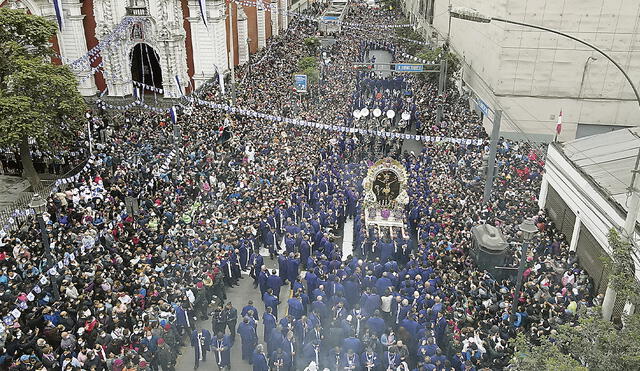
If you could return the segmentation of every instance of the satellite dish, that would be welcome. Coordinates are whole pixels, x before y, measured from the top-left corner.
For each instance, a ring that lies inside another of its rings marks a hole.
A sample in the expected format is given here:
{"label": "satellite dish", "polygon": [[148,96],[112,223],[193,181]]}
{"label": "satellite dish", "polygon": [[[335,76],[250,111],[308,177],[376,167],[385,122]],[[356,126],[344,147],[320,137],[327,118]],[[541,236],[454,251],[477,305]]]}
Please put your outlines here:
{"label": "satellite dish", "polygon": [[402,120],[408,121],[411,117],[410,113],[408,112],[403,112],[401,118],[402,116]]}
{"label": "satellite dish", "polygon": [[376,118],[380,117],[382,113],[380,109],[379,108],[375,108],[373,111],[374,118],[375,116]]}
{"label": "satellite dish", "polygon": [[353,116],[355,119],[359,119],[361,116],[361,115],[360,111],[356,109],[356,110],[353,111]]}
{"label": "satellite dish", "polygon": [[365,117],[369,115],[369,111],[367,107],[363,108],[360,112],[362,117]]}
{"label": "satellite dish", "polygon": [[388,110],[386,114],[386,115],[389,119],[393,119],[395,116],[395,112],[392,110]]}

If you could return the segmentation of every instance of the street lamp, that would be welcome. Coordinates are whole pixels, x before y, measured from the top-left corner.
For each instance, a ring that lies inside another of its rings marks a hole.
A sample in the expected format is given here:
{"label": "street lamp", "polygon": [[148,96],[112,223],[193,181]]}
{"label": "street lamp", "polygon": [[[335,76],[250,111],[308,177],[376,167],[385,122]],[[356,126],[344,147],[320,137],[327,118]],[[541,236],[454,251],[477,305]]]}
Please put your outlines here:
{"label": "street lamp", "polygon": [[[46,260],[45,271],[45,275],[48,274],[49,269],[53,266],[53,258],[51,254],[49,237],[47,232],[45,223],[42,215],[46,212],[47,201],[37,193],[35,193],[30,201],[29,206],[34,212],[39,225],[44,252]],[[51,278],[54,300],[57,300],[59,296],[58,292],[57,281],[55,277]]]}
{"label": "street lamp", "polygon": [[528,218],[523,220],[519,226],[519,230],[521,231],[522,235],[521,254],[519,266],[517,279],[516,288],[514,295],[511,311],[515,317],[517,310],[517,303],[520,297],[520,293],[522,284],[522,280],[525,266],[527,251],[530,241],[538,230],[534,223],[532,219]]}

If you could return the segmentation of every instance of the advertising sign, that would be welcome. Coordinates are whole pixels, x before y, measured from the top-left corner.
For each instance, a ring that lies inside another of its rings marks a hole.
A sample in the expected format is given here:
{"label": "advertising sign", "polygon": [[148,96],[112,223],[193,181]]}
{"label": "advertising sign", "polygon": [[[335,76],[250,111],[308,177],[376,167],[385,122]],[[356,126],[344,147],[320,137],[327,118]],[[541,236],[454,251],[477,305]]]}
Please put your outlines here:
{"label": "advertising sign", "polygon": [[307,75],[294,75],[294,87],[296,91],[296,92],[303,93],[307,92],[307,84],[308,80]]}

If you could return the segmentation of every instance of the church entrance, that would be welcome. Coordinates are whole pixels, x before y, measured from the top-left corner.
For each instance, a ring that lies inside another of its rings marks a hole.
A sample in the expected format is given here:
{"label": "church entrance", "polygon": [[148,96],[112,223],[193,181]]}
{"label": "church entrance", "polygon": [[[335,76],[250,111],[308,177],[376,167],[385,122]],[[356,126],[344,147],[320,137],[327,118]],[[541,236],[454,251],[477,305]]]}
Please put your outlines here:
{"label": "church entrance", "polygon": [[162,73],[158,54],[152,47],[145,43],[138,43],[133,48],[130,53],[131,68],[132,80],[150,86],[160,89],[162,89]]}

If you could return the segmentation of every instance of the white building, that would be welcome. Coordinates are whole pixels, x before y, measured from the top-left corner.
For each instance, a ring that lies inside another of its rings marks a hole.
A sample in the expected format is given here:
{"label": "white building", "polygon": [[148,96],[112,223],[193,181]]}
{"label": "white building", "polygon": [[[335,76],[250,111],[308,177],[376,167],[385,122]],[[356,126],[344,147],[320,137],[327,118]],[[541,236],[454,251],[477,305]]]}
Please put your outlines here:
{"label": "white building", "polygon": [[[464,61],[463,80],[481,100],[494,109],[502,108],[504,112],[502,130],[509,132],[527,131],[530,138],[554,138],[558,113],[563,110],[564,122],[560,139],[565,140],[640,124],[638,104],[630,86],[617,68],[603,56],[583,45],[555,34],[503,23],[477,23],[453,18],[451,22],[450,41],[452,48]],[[633,81],[640,82],[640,6],[638,1],[624,0],[549,1],[533,0],[402,0],[406,15],[424,30],[427,36],[443,42],[447,36],[450,22],[448,6],[473,8],[485,15],[543,26],[564,32],[591,43],[607,52],[630,74]]]}
{"label": "white building", "polygon": [[[569,241],[571,250],[576,251],[581,265],[586,269],[594,280],[596,292],[606,294],[605,300],[614,316],[620,316],[625,306],[625,302],[607,290],[607,279],[608,273],[599,257],[609,254],[608,234],[611,228],[623,230],[630,200],[628,191],[640,149],[640,128],[635,127],[582,138],[560,144],[552,143],[549,147],[546,159],[545,170],[539,200],[540,207],[547,209],[550,216]],[[636,249],[640,229],[637,224],[634,239],[636,246],[635,262],[636,268],[636,277],[640,280],[640,249]]]}
{"label": "white building", "polygon": [[[180,95],[179,80],[182,91],[189,92],[215,76],[216,70],[224,73],[229,70],[230,40],[234,40],[233,57],[236,65],[247,61],[249,54],[264,46],[266,39],[288,27],[287,19],[278,11],[272,11],[268,8],[287,10],[289,0],[258,1],[260,8],[236,5],[233,1],[229,7],[223,0],[205,0],[207,25],[203,22],[198,0],[61,0],[64,26],[51,41],[53,49],[62,57],[53,59],[53,63],[71,64],[78,77],[80,92],[88,97],[106,89],[109,96],[131,96],[135,82],[143,84],[151,91],[168,96]],[[25,9],[29,13],[55,20],[54,6],[52,0],[0,0],[0,6]],[[233,34],[228,34],[230,20],[228,16],[230,7],[233,14]]]}

